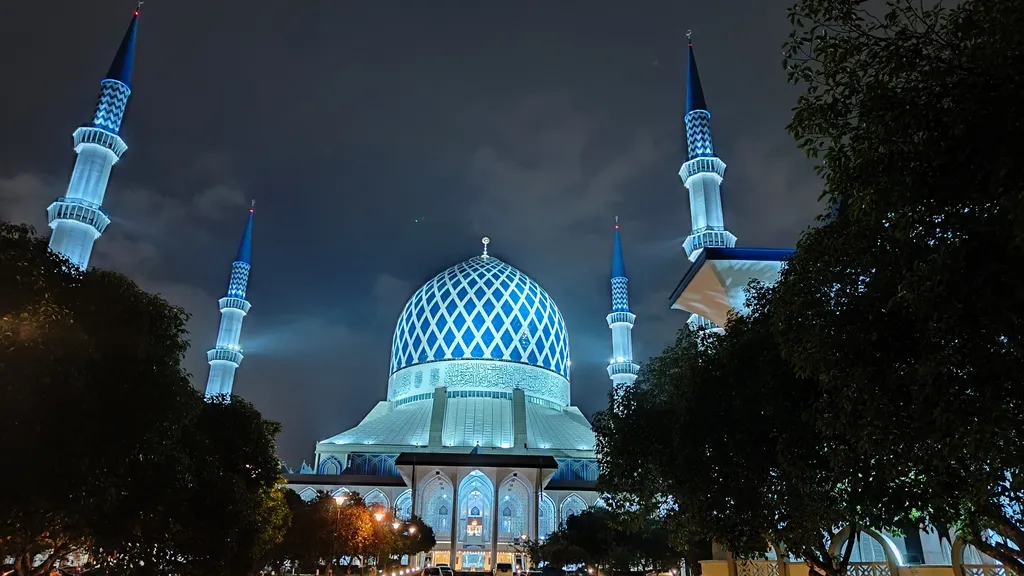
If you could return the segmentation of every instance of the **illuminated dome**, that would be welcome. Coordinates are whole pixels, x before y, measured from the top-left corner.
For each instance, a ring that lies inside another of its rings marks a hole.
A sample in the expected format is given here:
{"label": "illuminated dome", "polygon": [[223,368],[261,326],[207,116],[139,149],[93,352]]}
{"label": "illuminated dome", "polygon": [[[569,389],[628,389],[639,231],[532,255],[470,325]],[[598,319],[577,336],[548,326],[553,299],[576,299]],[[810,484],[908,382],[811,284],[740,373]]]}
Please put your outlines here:
{"label": "illuminated dome", "polygon": [[394,334],[387,399],[394,401],[430,393],[435,386],[480,391],[508,391],[522,389],[531,396],[563,406],[569,403],[569,344],[564,320],[553,300],[538,284],[517,269],[494,257],[482,255],[455,265],[439,274],[416,291],[401,314]]}

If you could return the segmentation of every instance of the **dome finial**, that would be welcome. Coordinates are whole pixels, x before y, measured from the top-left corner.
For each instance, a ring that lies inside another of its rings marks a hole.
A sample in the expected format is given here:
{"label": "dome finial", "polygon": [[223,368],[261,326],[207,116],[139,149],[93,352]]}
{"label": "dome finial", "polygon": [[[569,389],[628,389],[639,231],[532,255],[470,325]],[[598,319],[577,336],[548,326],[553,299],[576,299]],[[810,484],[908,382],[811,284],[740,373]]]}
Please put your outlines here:
{"label": "dome finial", "polygon": [[483,245],[483,252],[482,257],[486,258],[489,257],[488,254],[488,245],[490,241],[489,237],[483,237],[481,241]]}

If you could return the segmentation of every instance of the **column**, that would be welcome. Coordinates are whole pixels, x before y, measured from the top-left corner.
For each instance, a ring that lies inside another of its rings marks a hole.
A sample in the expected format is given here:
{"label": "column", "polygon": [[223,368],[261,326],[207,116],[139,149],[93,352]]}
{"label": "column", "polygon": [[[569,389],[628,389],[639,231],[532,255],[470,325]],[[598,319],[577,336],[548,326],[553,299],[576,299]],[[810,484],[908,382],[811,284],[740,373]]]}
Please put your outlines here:
{"label": "column", "polygon": [[454,571],[457,567],[457,549],[458,527],[458,517],[459,479],[459,472],[457,467],[455,470],[453,485],[453,496],[451,517],[450,538],[450,555],[449,564]]}
{"label": "column", "polygon": [[416,466],[414,462],[411,474],[411,506],[410,510],[412,515],[420,515],[416,507],[417,501],[418,488],[416,474]]}
{"label": "column", "polygon": [[491,550],[490,569],[492,570],[496,567],[498,544],[498,524],[500,516],[498,511],[499,501],[499,486],[497,473],[496,471],[494,481],[494,491],[492,503],[491,525]]}
{"label": "column", "polygon": [[539,511],[541,500],[543,496],[541,481],[542,482],[543,469],[537,469],[536,472],[535,492],[533,520],[533,538],[539,541]]}

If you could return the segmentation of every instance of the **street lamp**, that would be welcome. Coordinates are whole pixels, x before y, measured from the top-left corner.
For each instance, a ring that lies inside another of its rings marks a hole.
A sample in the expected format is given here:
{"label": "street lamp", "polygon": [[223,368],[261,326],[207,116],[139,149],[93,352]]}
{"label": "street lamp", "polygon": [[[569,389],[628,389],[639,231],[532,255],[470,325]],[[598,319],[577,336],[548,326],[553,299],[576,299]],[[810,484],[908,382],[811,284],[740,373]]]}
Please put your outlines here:
{"label": "street lamp", "polygon": [[392,524],[393,529],[397,531],[401,524],[400,522],[396,520]]}
{"label": "street lamp", "polygon": [[417,529],[415,525],[411,526],[410,526],[408,531],[409,531],[410,534],[415,534],[416,530]]}
{"label": "street lamp", "polygon": [[336,505],[336,523],[335,528],[332,534],[332,556],[328,565],[327,570],[328,576],[332,575],[332,568],[336,553],[336,546],[337,534],[340,529],[340,518],[341,506],[346,500],[346,495],[339,494],[332,497]]}

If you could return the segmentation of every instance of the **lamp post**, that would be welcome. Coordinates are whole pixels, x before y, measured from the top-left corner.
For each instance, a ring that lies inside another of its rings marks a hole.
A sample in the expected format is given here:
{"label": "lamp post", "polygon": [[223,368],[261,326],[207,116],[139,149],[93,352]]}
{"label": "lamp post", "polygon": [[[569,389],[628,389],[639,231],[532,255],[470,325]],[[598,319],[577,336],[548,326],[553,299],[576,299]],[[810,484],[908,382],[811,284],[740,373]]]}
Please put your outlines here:
{"label": "lamp post", "polygon": [[[383,539],[379,538],[379,544],[377,552],[375,556],[375,567],[379,569],[383,574],[383,571],[380,567],[382,552],[380,549],[383,544]],[[385,516],[384,511],[377,507],[376,510],[373,514],[375,520],[380,526]],[[380,534],[378,530],[377,534]],[[385,573],[384,576],[388,576]]]}
{"label": "lamp post", "polygon": [[340,517],[341,507],[347,498],[343,495],[337,495],[333,497],[335,503],[336,513],[336,520],[334,529],[332,532],[332,546],[331,557],[328,564],[326,572],[327,576],[331,576],[333,571],[333,566],[336,556],[336,548],[337,534],[340,530]]}

